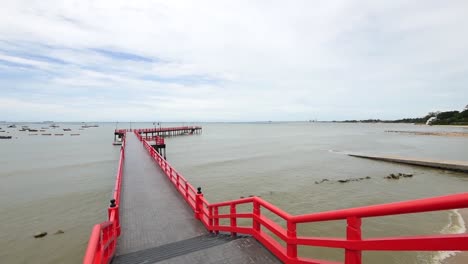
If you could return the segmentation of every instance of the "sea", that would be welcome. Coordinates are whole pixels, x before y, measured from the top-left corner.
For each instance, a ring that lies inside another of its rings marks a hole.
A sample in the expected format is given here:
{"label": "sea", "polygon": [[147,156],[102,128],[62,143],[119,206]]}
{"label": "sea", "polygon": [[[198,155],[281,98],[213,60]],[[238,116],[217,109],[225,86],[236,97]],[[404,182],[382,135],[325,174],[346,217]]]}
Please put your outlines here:
{"label": "sea", "polygon": [[[397,155],[408,157],[468,161],[468,138],[388,133],[388,130],[444,132],[468,132],[468,127],[426,126],[406,124],[370,124],[303,122],[256,122],[252,123],[160,123],[162,127],[189,125],[199,125],[204,128],[201,134],[166,137],[167,160],[196,187],[201,186],[208,201],[217,202],[254,195],[259,196],[293,215],[364,206],[466,192],[468,188],[468,174],[463,173],[349,157],[348,153]],[[11,135],[13,139],[0,139],[0,263],[81,263],[93,225],[105,220],[117,169],[120,147],[112,145],[114,128],[152,128],[154,123],[134,123],[95,123],[98,127],[82,128],[83,123],[55,123],[60,127],[52,128],[46,123],[17,123],[15,128],[6,128],[12,123],[0,123],[0,135]],[[467,219],[463,219],[459,209],[446,211],[364,219],[362,224],[363,238],[465,233]],[[442,263],[457,252],[378,252],[363,252],[363,263],[435,264]],[[345,237],[346,221],[331,221],[323,223],[305,224],[298,225],[298,234],[302,236],[331,237]],[[299,249],[299,256],[343,262],[345,250],[302,246]],[[391,181],[383,177],[392,173],[407,173],[415,176]],[[366,177],[371,179],[341,183],[337,180]],[[45,132],[19,131],[22,125]],[[48,232],[46,237],[34,238],[36,232]],[[54,234],[61,229],[64,234]],[[271,216],[276,222],[281,220]]]}

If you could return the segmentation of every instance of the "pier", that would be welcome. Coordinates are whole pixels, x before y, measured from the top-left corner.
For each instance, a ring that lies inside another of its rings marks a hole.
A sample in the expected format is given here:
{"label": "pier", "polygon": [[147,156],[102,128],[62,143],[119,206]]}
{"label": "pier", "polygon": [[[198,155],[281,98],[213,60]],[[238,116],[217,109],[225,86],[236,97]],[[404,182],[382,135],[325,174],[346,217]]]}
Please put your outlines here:
{"label": "pier", "polygon": [[468,172],[468,162],[464,161],[435,160],[431,159],[423,158],[410,158],[398,156],[378,155],[356,154],[348,154],[349,156],[376,160],[390,162],[419,166],[434,168],[455,171]]}
{"label": "pier", "polygon": [[[455,209],[468,207],[468,192],[459,194],[379,205],[300,215],[292,215],[259,197],[251,197],[235,200],[212,203],[207,200],[201,187],[196,188],[167,161],[165,155],[166,144],[164,137],[179,135],[190,135],[201,133],[202,127],[175,127],[126,130],[118,130],[114,132],[115,139],[120,138],[121,143],[120,156],[113,195],[109,206],[107,219],[93,227],[83,262],[84,264],[99,263],[235,263],[316,263],[326,264],[337,263],[333,261],[300,257],[297,247],[324,247],[344,249],[346,264],[361,264],[363,251],[371,250],[412,251],[468,250],[468,234],[439,234],[433,235],[373,238],[362,238],[361,222],[364,218]],[[302,224],[345,219],[347,227],[346,236],[339,238],[302,236],[297,228]],[[276,221],[268,217],[266,211],[277,215]]]}

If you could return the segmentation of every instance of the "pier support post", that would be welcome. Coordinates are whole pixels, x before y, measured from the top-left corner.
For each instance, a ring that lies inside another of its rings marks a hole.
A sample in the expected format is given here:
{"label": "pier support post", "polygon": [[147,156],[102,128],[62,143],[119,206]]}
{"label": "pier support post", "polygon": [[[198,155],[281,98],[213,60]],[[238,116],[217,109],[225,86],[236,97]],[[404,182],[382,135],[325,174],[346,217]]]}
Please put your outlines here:
{"label": "pier support post", "polygon": [[[362,239],[361,234],[361,218],[355,217],[348,217],[347,220],[347,231],[346,229],[347,236],[347,240],[360,240]],[[362,255],[360,250],[352,250],[346,249],[345,252],[345,264],[361,264]]]}

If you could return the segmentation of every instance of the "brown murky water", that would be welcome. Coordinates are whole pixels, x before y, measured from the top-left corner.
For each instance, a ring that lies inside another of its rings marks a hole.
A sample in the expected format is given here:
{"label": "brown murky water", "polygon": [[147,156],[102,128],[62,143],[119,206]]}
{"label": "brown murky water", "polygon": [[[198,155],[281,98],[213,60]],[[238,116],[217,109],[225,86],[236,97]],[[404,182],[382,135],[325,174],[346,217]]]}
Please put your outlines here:
{"label": "brown murky water", "polygon": [[[468,129],[458,128],[385,124],[337,124],[303,123],[239,124],[221,123],[217,124],[202,124],[204,132],[200,135],[167,138],[167,159],[194,185],[203,187],[206,198],[212,202],[235,199],[241,196],[258,195],[292,214],[299,214],[465,192],[468,188],[468,174],[373,161],[349,157],[342,153],[357,152],[459,160],[468,160],[468,139],[386,133],[384,130],[464,131]],[[15,139],[0,141],[0,221],[2,228],[0,235],[0,263],[80,263],[93,225],[105,219],[106,209],[113,185],[119,149],[111,145],[115,124],[102,124],[97,128],[78,130],[80,124],[61,124],[56,133],[64,133],[64,136],[29,136],[27,132],[18,132],[16,128],[7,130]],[[456,211],[368,219],[363,221],[364,237],[392,236],[418,234],[456,233],[464,229]],[[364,263],[437,263],[444,255],[437,253],[365,252]],[[305,235],[339,237],[345,234],[345,225],[341,220],[323,224],[299,225],[299,234]],[[301,255],[321,259],[342,260],[343,250],[304,247],[299,249]],[[391,181],[384,179],[387,174],[399,172],[414,173],[414,178]],[[371,176],[369,180],[342,184],[335,182],[340,179],[366,177]],[[32,237],[38,231],[46,231],[50,234],[38,240]],[[132,124],[133,127],[151,127],[152,123]],[[27,124],[32,128],[40,128],[44,124]],[[57,229],[65,230],[65,234],[53,235]],[[65,133],[60,129],[69,127],[74,131]],[[320,184],[314,183],[325,178],[331,180]],[[66,133],[81,133],[74,138]]]}

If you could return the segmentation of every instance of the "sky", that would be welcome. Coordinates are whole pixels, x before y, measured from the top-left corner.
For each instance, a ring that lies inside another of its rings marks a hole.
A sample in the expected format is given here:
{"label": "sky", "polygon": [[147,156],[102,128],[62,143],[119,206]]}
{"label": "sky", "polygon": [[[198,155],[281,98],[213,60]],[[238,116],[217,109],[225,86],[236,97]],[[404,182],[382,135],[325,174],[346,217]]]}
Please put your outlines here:
{"label": "sky", "polygon": [[93,0],[59,1],[4,0],[0,9],[0,120],[15,121],[264,121],[338,120],[375,118],[388,119],[423,116],[431,110],[462,110],[468,103],[468,1],[357,1],[242,1],[164,1],[120,0],[98,1]]}

